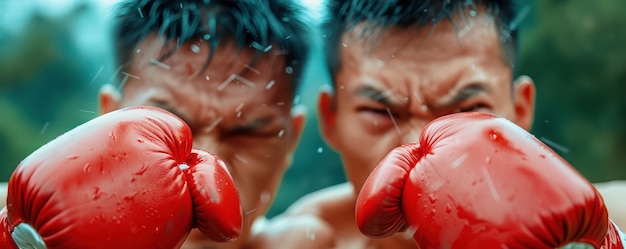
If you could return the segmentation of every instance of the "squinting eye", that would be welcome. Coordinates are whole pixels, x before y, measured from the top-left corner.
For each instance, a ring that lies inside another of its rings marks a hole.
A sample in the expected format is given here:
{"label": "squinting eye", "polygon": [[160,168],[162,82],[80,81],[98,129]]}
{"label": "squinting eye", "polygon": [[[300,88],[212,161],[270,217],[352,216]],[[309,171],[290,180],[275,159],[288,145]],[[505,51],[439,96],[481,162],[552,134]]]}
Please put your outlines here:
{"label": "squinting eye", "polygon": [[488,106],[484,104],[476,104],[457,109],[456,113],[457,112],[469,112],[480,111],[486,109],[488,109]]}
{"label": "squinting eye", "polygon": [[382,108],[366,107],[362,107],[357,109],[358,112],[363,112],[372,114],[377,115],[379,115],[387,117],[397,117],[398,115],[399,114],[395,112],[388,108]]}
{"label": "squinting eye", "polygon": [[272,138],[276,137],[281,138],[286,132],[285,128],[279,125],[265,125],[262,127],[253,128],[249,127],[238,127],[228,132],[228,137],[249,138]]}
{"label": "squinting eye", "polygon": [[357,111],[361,112],[367,112],[379,115],[389,115],[389,113],[386,108],[380,109],[382,108],[374,108],[365,107],[357,109],[359,110]]}

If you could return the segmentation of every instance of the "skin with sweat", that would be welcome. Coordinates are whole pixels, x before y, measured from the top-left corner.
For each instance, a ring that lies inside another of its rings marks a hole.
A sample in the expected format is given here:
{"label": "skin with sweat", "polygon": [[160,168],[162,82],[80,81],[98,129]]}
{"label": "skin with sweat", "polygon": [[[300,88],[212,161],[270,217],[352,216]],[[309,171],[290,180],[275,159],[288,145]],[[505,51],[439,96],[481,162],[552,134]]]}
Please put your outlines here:
{"label": "skin with sweat", "polygon": [[[388,152],[400,145],[417,141],[419,133],[427,123],[438,117],[457,112],[476,111],[492,113],[506,118],[529,131],[533,122],[535,94],[534,82],[527,76],[513,77],[509,58],[504,55],[500,42],[496,24],[486,16],[483,8],[478,16],[468,21],[463,21],[458,17],[418,29],[414,27],[385,27],[379,35],[363,39],[360,32],[366,22],[344,34],[340,43],[340,68],[334,76],[334,91],[324,90],[320,93],[318,109],[322,136],[341,156],[345,171],[349,182],[328,188],[306,196],[297,202],[279,219],[300,216],[312,215],[322,221],[324,225],[333,230],[332,235],[319,239],[328,241],[324,248],[416,248],[409,230],[384,239],[373,239],[363,236],[358,230],[354,217],[356,197],[369,174]],[[596,185],[604,197],[611,217],[617,225],[624,226],[624,200],[615,196],[626,193],[626,186],[623,181]],[[309,242],[292,240],[294,246]]]}
{"label": "skin with sweat", "polygon": [[[356,196],[367,177],[381,159],[395,147],[418,140],[418,135],[426,124],[437,117],[457,112],[476,111],[495,113],[511,120],[526,129],[530,129],[532,123],[535,90],[532,80],[526,75],[513,80],[508,61],[500,49],[499,36],[495,25],[483,13],[466,24],[456,19],[421,28],[411,27],[385,27],[380,34],[364,38],[359,37],[363,24],[343,35],[340,50],[341,65],[334,78],[334,91],[321,91],[318,108],[321,132],[327,143],[340,153],[349,183],[339,185],[308,195],[300,200],[277,220],[309,215],[317,217],[332,231],[330,236],[319,236],[315,239],[328,241],[327,246],[317,248],[416,248],[410,233],[402,233],[383,239],[371,239],[359,233],[354,216]],[[470,25],[471,29],[461,36],[452,25]],[[305,245],[311,242],[291,240],[294,244],[283,248]]]}

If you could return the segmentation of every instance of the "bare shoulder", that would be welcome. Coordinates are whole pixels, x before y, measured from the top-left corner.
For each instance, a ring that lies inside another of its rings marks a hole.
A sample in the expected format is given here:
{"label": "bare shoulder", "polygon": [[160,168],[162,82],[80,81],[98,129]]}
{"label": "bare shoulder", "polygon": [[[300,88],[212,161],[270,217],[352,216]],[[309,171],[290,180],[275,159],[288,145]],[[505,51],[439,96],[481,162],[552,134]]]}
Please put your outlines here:
{"label": "bare shoulder", "polygon": [[608,209],[610,218],[622,229],[626,229],[626,180],[615,180],[617,181],[612,181],[594,184],[602,196]]}
{"label": "bare shoulder", "polygon": [[292,204],[285,212],[286,214],[295,215],[313,215],[324,218],[324,217],[333,212],[343,212],[345,208],[354,209],[354,205],[356,198],[352,185],[348,183],[342,183],[313,192],[304,196]]}
{"label": "bare shoulder", "polygon": [[333,228],[321,219],[312,215],[294,215],[282,214],[269,220],[264,221],[262,225],[254,225],[258,227],[253,228],[251,239],[246,244],[245,249],[263,249],[267,248],[284,249],[298,248],[305,249],[327,249],[336,248],[336,245]]}

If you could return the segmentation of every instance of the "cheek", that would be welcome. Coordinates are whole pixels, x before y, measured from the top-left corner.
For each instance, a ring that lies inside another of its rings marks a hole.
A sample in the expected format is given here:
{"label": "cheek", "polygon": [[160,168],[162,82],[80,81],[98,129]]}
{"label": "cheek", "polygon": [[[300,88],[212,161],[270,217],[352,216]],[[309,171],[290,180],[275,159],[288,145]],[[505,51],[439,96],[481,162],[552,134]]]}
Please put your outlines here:
{"label": "cheek", "polygon": [[391,115],[387,115],[379,113],[375,113],[367,111],[361,111],[356,113],[355,124],[362,127],[363,131],[374,136],[382,134],[391,129],[394,129],[397,124]]}
{"label": "cheek", "polygon": [[125,87],[122,93],[121,104],[122,107],[134,106],[143,105],[150,105],[147,101],[154,91],[151,89],[147,89],[143,87],[135,87],[130,85]]}
{"label": "cheek", "polygon": [[491,112],[496,115],[503,117],[510,120],[515,117],[514,116],[514,105],[513,100],[509,97],[504,97],[504,96],[495,100],[493,109]]}
{"label": "cheek", "polygon": [[398,139],[398,135],[390,118],[375,114],[361,113],[355,113],[342,116],[338,119],[340,126],[337,133],[340,143],[339,151],[346,162],[354,165],[346,165],[349,169],[353,167],[364,174],[368,174],[377,164],[397,143]]}
{"label": "cheek", "polygon": [[244,213],[252,212],[256,211],[257,208],[260,202],[261,196],[260,188],[254,186],[248,185],[243,185],[238,183],[237,186],[240,197],[241,205]]}

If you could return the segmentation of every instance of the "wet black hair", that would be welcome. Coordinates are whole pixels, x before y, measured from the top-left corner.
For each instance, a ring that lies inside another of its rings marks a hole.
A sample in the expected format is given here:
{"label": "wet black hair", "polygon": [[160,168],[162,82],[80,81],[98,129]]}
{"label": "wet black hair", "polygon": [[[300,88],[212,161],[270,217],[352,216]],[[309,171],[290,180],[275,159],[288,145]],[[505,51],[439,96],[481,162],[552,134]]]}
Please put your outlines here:
{"label": "wet black hair", "polygon": [[457,14],[463,14],[467,15],[476,14],[476,8],[483,5],[487,11],[487,15],[493,18],[499,28],[500,40],[505,56],[513,70],[518,52],[518,31],[519,21],[516,2],[512,0],[326,0],[326,18],[321,25],[326,36],[325,44],[326,58],[330,72],[333,78],[340,66],[339,48],[342,36],[356,26],[362,23],[366,24],[364,33],[372,34],[374,30],[391,26],[420,28],[438,23],[443,20],[450,20]]}
{"label": "wet black hair", "polygon": [[250,64],[254,64],[261,55],[270,51],[284,54],[286,58],[286,71],[293,77],[294,91],[297,90],[308,56],[310,45],[307,35],[311,33],[304,7],[291,0],[129,0],[122,2],[116,6],[114,18],[113,33],[116,60],[116,64],[121,70],[130,63],[136,50],[136,46],[149,36],[155,34],[163,36],[169,43],[175,41],[177,46],[164,48],[163,56],[160,60],[165,59],[173,53],[179,45],[193,39],[205,39],[210,47],[210,53],[205,63],[204,68],[208,67],[216,49],[221,41],[228,39],[235,42],[239,49],[251,47],[256,49],[257,55]]}

